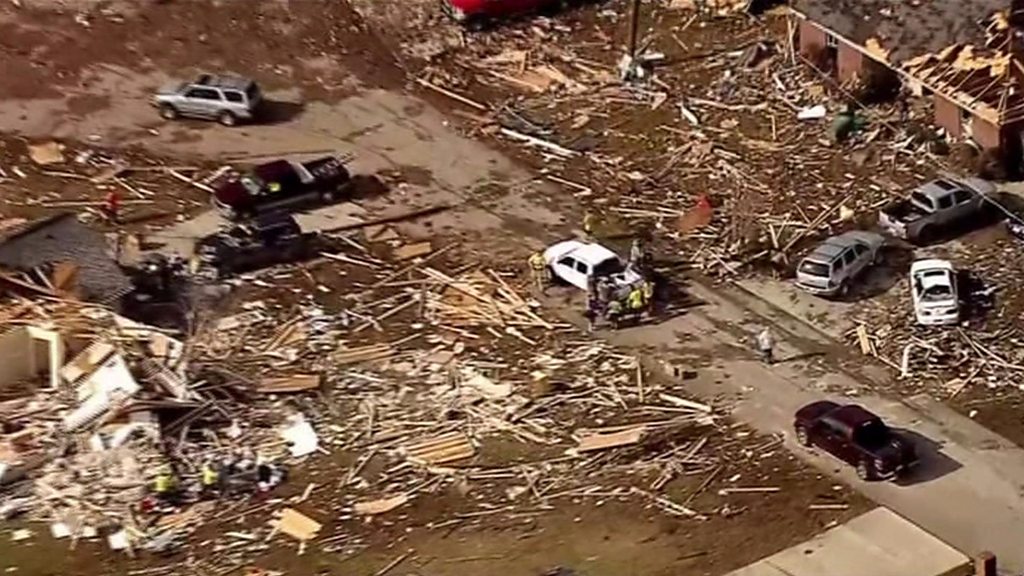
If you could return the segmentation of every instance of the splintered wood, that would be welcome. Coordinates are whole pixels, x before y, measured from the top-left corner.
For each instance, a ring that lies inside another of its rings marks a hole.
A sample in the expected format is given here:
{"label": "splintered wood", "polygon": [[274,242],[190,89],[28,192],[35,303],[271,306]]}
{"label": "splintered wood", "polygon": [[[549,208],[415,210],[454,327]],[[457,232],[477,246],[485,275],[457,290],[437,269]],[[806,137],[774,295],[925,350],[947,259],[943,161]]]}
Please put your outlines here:
{"label": "splintered wood", "polygon": [[466,434],[461,432],[453,432],[439,436],[410,443],[403,446],[400,450],[410,462],[421,465],[437,465],[471,458],[475,455],[476,449]]}
{"label": "splintered wood", "polygon": [[506,283],[499,275],[492,272],[488,275],[478,270],[453,278],[432,268],[426,268],[422,272],[443,286],[439,292],[430,294],[427,303],[428,309],[440,320],[446,324],[457,326],[541,327],[549,329],[555,328],[532,311],[530,304]]}

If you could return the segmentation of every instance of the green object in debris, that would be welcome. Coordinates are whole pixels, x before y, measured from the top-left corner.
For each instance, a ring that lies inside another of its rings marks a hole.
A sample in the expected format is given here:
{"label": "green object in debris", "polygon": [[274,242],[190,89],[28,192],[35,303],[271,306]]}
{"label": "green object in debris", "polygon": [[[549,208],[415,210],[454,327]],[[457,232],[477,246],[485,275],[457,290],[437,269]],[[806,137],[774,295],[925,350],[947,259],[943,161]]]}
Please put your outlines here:
{"label": "green object in debris", "polygon": [[843,142],[850,136],[856,132],[861,130],[868,124],[865,118],[857,116],[853,109],[848,108],[837,115],[832,124],[831,130],[834,141],[839,142]]}

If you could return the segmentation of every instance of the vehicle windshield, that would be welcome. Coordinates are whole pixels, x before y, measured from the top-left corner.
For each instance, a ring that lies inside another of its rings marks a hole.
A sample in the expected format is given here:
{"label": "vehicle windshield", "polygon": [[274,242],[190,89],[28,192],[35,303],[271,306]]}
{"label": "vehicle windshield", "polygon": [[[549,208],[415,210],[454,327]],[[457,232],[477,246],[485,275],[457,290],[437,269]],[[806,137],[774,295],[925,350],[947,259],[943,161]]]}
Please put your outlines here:
{"label": "vehicle windshield", "polygon": [[603,261],[594,266],[593,271],[593,275],[597,277],[608,276],[619,273],[623,271],[623,266],[620,260],[616,258],[610,258]]}
{"label": "vehicle windshield", "polygon": [[931,199],[925,194],[919,191],[916,191],[911,193],[911,199],[914,204],[929,211],[933,211],[934,208]]}
{"label": "vehicle windshield", "polygon": [[802,273],[813,276],[824,277],[829,277],[829,265],[808,260],[804,260],[800,265],[799,270]]}
{"label": "vehicle windshield", "polygon": [[865,448],[872,449],[879,448],[887,444],[890,436],[888,427],[881,420],[871,420],[859,426],[856,430],[854,435],[857,443]]}
{"label": "vehicle windshield", "polygon": [[[953,296],[952,286],[946,277],[946,273],[942,271],[925,272],[917,277],[917,282],[919,291],[923,300],[935,301],[940,300],[947,300]],[[932,282],[930,285],[924,286],[926,282]]]}
{"label": "vehicle windshield", "polygon": [[264,188],[263,183],[260,179],[251,175],[240,177],[240,183],[244,186],[248,193],[255,196],[261,194]]}

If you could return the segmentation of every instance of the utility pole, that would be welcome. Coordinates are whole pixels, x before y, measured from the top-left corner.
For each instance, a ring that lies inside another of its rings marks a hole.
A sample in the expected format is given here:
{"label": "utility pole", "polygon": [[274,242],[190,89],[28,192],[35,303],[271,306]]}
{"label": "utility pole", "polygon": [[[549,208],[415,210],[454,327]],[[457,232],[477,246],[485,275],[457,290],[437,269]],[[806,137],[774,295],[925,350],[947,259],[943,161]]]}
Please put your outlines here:
{"label": "utility pole", "polygon": [[630,28],[628,54],[631,60],[635,60],[637,56],[636,52],[638,43],[639,25],[641,5],[641,0],[631,0]]}

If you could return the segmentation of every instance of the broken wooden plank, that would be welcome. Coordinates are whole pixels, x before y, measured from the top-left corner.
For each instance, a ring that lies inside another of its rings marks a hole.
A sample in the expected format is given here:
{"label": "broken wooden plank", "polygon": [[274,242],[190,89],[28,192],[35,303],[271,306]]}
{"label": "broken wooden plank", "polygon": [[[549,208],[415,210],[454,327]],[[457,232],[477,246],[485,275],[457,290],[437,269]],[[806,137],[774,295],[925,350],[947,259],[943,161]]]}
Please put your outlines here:
{"label": "broken wooden plank", "polygon": [[402,446],[401,451],[410,462],[422,465],[436,465],[470,458],[476,454],[476,448],[465,433],[456,431],[436,437],[415,441]]}
{"label": "broken wooden plank", "polygon": [[307,541],[315,538],[322,526],[320,523],[297,511],[291,508],[286,508],[281,513],[281,517],[275,522],[274,528],[300,541]]}
{"label": "broken wooden plank", "polygon": [[403,245],[395,249],[393,253],[396,259],[401,260],[407,260],[429,254],[432,250],[432,246],[430,241],[425,241],[416,243]]}
{"label": "broken wooden plank", "polygon": [[578,442],[577,451],[581,453],[591,451],[602,450],[624,446],[634,445],[641,442],[647,429],[645,426],[637,426],[629,429],[613,432],[578,431],[580,436]]}
{"label": "broken wooden plank", "polygon": [[393,510],[407,503],[410,499],[409,495],[405,494],[401,494],[396,496],[370,501],[363,501],[355,503],[354,508],[355,513],[361,515],[376,515],[385,513]]}
{"label": "broken wooden plank", "polygon": [[258,391],[263,393],[272,394],[291,393],[317,389],[321,383],[321,377],[317,374],[297,374],[288,376],[269,378],[264,378],[257,387]]}

